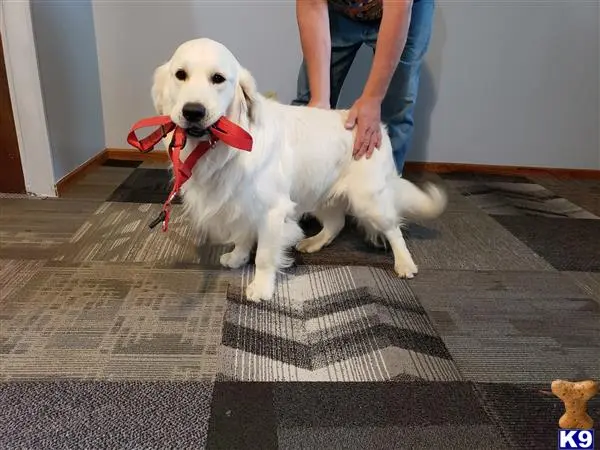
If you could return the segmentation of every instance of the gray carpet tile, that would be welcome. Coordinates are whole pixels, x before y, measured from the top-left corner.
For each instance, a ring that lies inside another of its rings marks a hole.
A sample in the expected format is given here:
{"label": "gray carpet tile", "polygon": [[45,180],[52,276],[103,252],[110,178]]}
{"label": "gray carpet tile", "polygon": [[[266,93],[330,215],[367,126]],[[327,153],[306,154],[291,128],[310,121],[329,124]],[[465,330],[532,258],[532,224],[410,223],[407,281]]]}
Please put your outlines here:
{"label": "gray carpet tile", "polygon": [[2,198],[0,202],[0,258],[20,260],[39,260],[51,258],[60,246],[67,242],[85,221],[98,207],[100,203],[94,201],[46,199],[12,199]]}
{"label": "gray carpet tile", "polygon": [[533,180],[560,196],[596,215],[600,217],[600,180],[591,180],[583,179],[579,180],[571,179],[566,180],[550,176],[544,176],[542,177],[532,177]]}
{"label": "gray carpet tile", "polygon": [[279,276],[276,294],[272,301],[259,304],[247,302],[243,295],[245,286],[252,274],[251,270],[244,271],[239,286],[231,285],[223,332],[220,374],[219,379],[249,381],[368,381],[421,379],[450,381],[460,379],[450,355],[432,326],[424,310],[410,290],[406,282],[400,279],[391,271],[360,267],[302,267]]}
{"label": "gray carpet tile", "polygon": [[41,268],[19,289],[8,295],[0,304],[0,375],[3,380],[22,379],[67,378],[102,380],[212,380],[216,374],[228,280],[218,273],[208,271],[147,269],[133,265],[91,264],[77,266],[49,266]]}
{"label": "gray carpet tile", "polygon": [[[564,405],[561,400],[549,393],[550,389],[550,384],[527,384],[477,383],[476,387],[489,414],[502,430],[502,435],[506,437],[512,448],[545,450],[557,448],[558,436],[558,422],[564,411]],[[596,420],[600,415],[600,395],[588,401],[587,413]]]}
{"label": "gray carpet tile", "polygon": [[205,447],[210,413],[212,382],[154,382],[93,382],[58,381],[54,382],[12,382],[0,384],[0,449],[52,450],[75,449],[132,449],[161,450],[173,448],[184,449],[199,449]]}
{"label": "gray carpet tile", "polygon": [[577,379],[600,378],[600,361],[597,356],[600,345],[600,306],[583,290],[563,274],[552,272],[480,272],[441,271],[423,273],[411,283],[411,288],[426,309],[462,374],[469,380],[480,382],[533,383],[547,383],[556,378]]}
{"label": "gray carpet tile", "polygon": [[158,216],[161,210],[161,205],[155,204],[118,203],[106,202],[96,209],[62,247],[61,247],[53,259],[74,263],[94,261],[137,263],[159,267],[169,267],[190,265],[217,266],[220,255],[225,251],[223,247],[215,247],[208,245],[200,245],[201,236],[184,215],[181,207],[174,207],[167,233],[161,230],[160,225],[150,231],[148,224]]}
{"label": "gray carpet tile", "polygon": [[497,221],[515,236],[548,262],[557,270],[564,271],[600,272],[600,220],[576,219],[564,220],[544,217],[494,216]]}
{"label": "gray carpet tile", "polygon": [[[436,220],[418,224],[410,224],[405,234],[407,245],[418,267],[423,270],[439,269],[448,270],[553,270],[550,265],[481,210],[473,213],[463,212],[448,212]],[[393,257],[391,251],[373,248],[364,241],[362,233],[348,226],[331,245],[314,254],[298,254],[296,258],[297,265],[353,265],[393,267]],[[312,235],[318,232],[319,226],[312,221],[307,228],[307,234]]]}
{"label": "gray carpet tile", "polygon": [[45,263],[44,261],[28,260],[4,260],[0,259],[0,301],[5,299],[29,281]]}
{"label": "gray carpet tile", "polygon": [[113,160],[112,164],[99,166],[84,174],[84,176],[66,187],[61,194],[61,198],[72,200],[79,199],[88,199],[100,201],[105,201],[117,186],[121,185],[127,178],[133,172],[134,168],[126,166],[132,161],[120,161],[121,165],[117,165]]}
{"label": "gray carpet tile", "polygon": [[566,276],[567,275],[577,283],[579,287],[583,289],[590,297],[594,298],[600,303],[600,273],[571,272],[566,272]]}

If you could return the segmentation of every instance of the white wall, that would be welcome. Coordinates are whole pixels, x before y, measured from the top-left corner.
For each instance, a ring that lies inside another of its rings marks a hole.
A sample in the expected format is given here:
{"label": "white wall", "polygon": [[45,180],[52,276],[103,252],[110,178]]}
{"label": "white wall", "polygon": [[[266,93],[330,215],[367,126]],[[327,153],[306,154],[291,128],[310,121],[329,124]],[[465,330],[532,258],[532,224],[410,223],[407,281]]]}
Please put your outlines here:
{"label": "white wall", "polygon": [[[599,136],[599,2],[576,0],[559,2],[550,0],[533,2],[474,1],[438,3],[434,36],[423,73],[415,139],[409,158],[414,160],[600,169]],[[175,47],[185,40],[201,36],[211,37],[226,44],[254,74],[261,91],[276,91],[280,99],[288,102],[294,95],[300,51],[292,1],[279,2],[250,0],[243,1],[149,2],[144,0],[113,2],[93,0],[106,143],[108,147],[126,148],[126,136],[132,122],[153,113],[149,92],[153,70],[170,56]],[[347,106],[355,96],[368,70],[369,52],[362,51],[340,99]]]}
{"label": "white wall", "polygon": [[105,148],[101,95],[92,6],[91,0],[61,1],[39,1],[31,1],[31,11],[47,125],[52,152],[55,181],[72,171]]}

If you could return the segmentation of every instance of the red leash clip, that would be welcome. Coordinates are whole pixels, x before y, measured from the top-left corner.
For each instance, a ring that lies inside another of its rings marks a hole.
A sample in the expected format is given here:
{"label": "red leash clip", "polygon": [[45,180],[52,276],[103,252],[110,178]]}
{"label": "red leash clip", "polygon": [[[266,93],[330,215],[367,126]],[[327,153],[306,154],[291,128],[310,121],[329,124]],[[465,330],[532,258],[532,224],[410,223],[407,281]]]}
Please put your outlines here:
{"label": "red leash clip", "polygon": [[[224,117],[220,118],[215,124],[208,128],[209,134],[209,140],[200,141],[183,163],[180,159],[180,153],[185,147],[187,140],[185,130],[175,125],[168,116],[158,116],[140,120],[132,126],[127,139],[128,143],[143,153],[148,153],[153,150],[155,145],[167,136],[170,132],[174,131],[168,150],[168,154],[173,166],[175,177],[175,182],[159,216],[148,225],[152,229],[162,222],[162,230],[167,232],[171,211],[171,204],[185,182],[191,177],[193,168],[199,159],[209,150],[215,147],[219,139],[231,147],[251,152],[253,141],[252,136],[240,127]],[[146,137],[142,139],[137,138],[135,130],[153,126],[159,126],[156,130]]]}

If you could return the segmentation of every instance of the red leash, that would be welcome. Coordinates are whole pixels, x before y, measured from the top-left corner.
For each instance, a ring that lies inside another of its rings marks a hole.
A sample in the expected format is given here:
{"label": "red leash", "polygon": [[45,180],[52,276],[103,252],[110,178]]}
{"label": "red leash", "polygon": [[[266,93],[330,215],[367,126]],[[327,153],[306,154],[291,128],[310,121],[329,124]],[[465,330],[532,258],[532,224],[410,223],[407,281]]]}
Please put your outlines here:
{"label": "red leash", "polygon": [[[167,232],[172,202],[184,183],[191,177],[193,168],[200,158],[216,145],[218,141],[222,141],[229,146],[242,150],[251,151],[253,142],[251,135],[240,127],[224,117],[220,118],[215,124],[208,128],[210,138],[206,141],[201,141],[189,155],[183,163],[180,159],[180,154],[186,144],[187,137],[184,129],[177,126],[172,122],[169,116],[158,116],[140,120],[132,126],[127,138],[128,143],[143,153],[147,153],[153,150],[155,145],[170,133],[174,131],[168,150],[169,157],[173,165],[175,177],[175,182],[159,216],[148,225],[151,229],[162,222],[162,230]],[[137,139],[136,130],[147,127],[160,127],[143,139]]]}

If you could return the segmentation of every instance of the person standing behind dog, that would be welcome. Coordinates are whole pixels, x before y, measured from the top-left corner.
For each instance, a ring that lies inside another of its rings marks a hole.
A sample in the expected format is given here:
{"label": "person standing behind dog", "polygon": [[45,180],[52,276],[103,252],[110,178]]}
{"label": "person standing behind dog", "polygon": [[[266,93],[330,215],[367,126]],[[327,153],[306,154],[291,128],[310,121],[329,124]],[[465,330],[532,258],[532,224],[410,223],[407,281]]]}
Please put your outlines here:
{"label": "person standing behind dog", "polygon": [[296,12],[302,49],[304,57],[299,73],[297,85],[297,97],[291,104],[325,108],[335,108],[345,79],[360,47],[365,44],[373,49],[374,57],[369,76],[361,94],[350,110],[346,128],[357,127],[353,156],[358,159],[364,156],[370,157],[375,148],[379,146],[381,137],[379,124],[382,119],[387,125],[394,153],[394,159],[398,173],[402,173],[407,152],[412,137],[414,122],[414,111],[419,82],[421,64],[428,47],[432,31],[434,8],[434,0],[369,0],[363,1],[341,0],[296,0]]}

